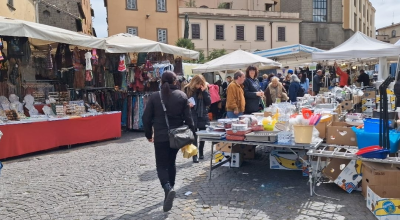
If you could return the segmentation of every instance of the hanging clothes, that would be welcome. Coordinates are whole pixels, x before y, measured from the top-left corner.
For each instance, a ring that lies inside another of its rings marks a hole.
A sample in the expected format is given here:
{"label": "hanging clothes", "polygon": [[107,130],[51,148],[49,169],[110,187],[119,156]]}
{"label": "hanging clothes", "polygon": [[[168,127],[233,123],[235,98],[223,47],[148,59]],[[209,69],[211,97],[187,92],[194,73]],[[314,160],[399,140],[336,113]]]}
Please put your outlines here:
{"label": "hanging clothes", "polygon": [[125,55],[120,55],[120,59],[118,67],[118,71],[121,72],[126,71],[125,59]]}
{"label": "hanging clothes", "polygon": [[85,54],[86,70],[86,71],[91,70],[92,70],[91,60],[92,54],[90,52],[86,52]]}
{"label": "hanging clothes", "polygon": [[49,43],[48,47],[47,56],[47,69],[52,70],[53,68],[53,62],[51,54],[52,48],[52,47]]}

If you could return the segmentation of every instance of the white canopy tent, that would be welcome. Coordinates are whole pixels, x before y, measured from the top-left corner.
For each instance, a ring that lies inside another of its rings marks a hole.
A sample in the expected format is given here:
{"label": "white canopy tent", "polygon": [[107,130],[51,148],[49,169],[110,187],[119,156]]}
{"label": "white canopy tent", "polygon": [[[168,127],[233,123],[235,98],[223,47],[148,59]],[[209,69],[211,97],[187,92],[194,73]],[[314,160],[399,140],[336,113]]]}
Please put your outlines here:
{"label": "white canopy tent", "polygon": [[340,45],[330,50],[323,52],[312,52],[312,59],[315,61],[342,60],[346,60],[350,61],[355,59],[358,60],[362,59],[379,58],[379,68],[378,80],[380,81],[384,79],[388,76],[387,65],[387,57],[399,57],[400,53],[400,46],[387,43],[378,40],[367,36],[361,32],[357,32],[350,38],[346,41]]}
{"label": "white canopy tent", "polygon": [[399,45],[400,47],[400,40],[399,40],[393,45]]}
{"label": "white canopy tent", "polygon": [[219,71],[235,70],[240,69],[245,69],[251,65],[257,66],[260,68],[268,68],[272,69],[277,68],[281,68],[282,66],[281,64],[270,59],[259,56],[239,49],[235,51],[230,53],[208,62],[198,67],[192,69],[193,73],[201,73]]}
{"label": "white canopy tent", "polygon": [[121,33],[105,38],[105,47],[107,53],[123,53],[146,52],[160,52],[165,53],[172,54],[186,58],[193,59],[199,59],[199,52],[183,48],[162,43],[142,38],[129,34]]}
{"label": "white canopy tent", "polygon": [[264,57],[269,58],[281,63],[284,66],[289,66],[291,67],[304,65],[306,63],[310,63],[312,60],[312,53],[315,52],[323,52],[324,50],[300,44],[294,44],[296,45],[292,45],[276,48],[261,51],[257,51],[252,54],[255,54]]}
{"label": "white canopy tent", "polygon": [[102,39],[80,33],[59,28],[42,24],[26,21],[8,18],[0,16],[0,35],[4,36],[23,37],[28,37],[31,44],[35,46],[41,46],[56,42],[62,43],[88,48],[104,49],[104,40]]}

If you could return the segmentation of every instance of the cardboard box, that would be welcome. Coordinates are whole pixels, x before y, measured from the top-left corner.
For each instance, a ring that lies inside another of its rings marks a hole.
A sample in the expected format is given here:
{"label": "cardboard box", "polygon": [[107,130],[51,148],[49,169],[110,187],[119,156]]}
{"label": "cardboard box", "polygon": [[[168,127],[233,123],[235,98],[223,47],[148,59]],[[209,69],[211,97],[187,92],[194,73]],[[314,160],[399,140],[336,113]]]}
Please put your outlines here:
{"label": "cardboard box", "polygon": [[[388,103],[394,103],[395,105],[396,101],[396,96],[394,95],[388,95],[387,99],[388,101]],[[380,101],[380,97],[378,94],[376,97],[376,103],[379,103]]]}
{"label": "cardboard box", "polygon": [[379,163],[363,162],[362,165],[362,171],[363,175],[362,184],[362,195],[366,198],[367,187],[373,188],[375,193],[383,196],[387,196],[381,187],[391,186],[395,186],[400,188],[400,165],[395,165]]}
{"label": "cardboard box", "polygon": [[264,117],[270,117],[268,116],[272,117],[274,115],[270,112],[264,112]]}
{"label": "cardboard box", "polygon": [[[236,168],[240,167],[243,161],[243,155],[240,153],[232,153],[232,157],[231,161],[226,163],[221,166],[229,167],[231,162],[231,168],[232,167],[234,167]],[[222,152],[215,154],[215,163],[217,164],[226,161],[227,159],[231,154],[226,152]]]}
{"label": "cardboard box", "polygon": [[326,137],[327,130],[327,126],[331,124],[331,121],[327,122],[320,122],[314,127],[318,130],[319,134],[319,137],[323,139],[327,138]]}
{"label": "cardboard box", "polygon": [[[395,103],[388,103],[388,110],[394,110],[392,111],[396,110],[396,106]],[[377,103],[376,107],[378,108],[376,109],[380,109],[380,103]]]}
{"label": "cardboard box", "polygon": [[354,105],[353,106],[353,101],[342,101],[344,102],[340,103],[340,105],[343,111],[344,110],[352,110]]}
{"label": "cardboard box", "polygon": [[[400,193],[399,186],[387,186],[383,188],[381,187],[375,187],[367,187],[367,194],[366,205],[369,210],[374,214],[377,219],[382,220],[400,220]],[[385,193],[383,194],[376,193],[379,189],[376,188],[381,188],[380,190]]]}
{"label": "cardboard box", "polygon": [[329,144],[343,145],[352,146],[357,146],[356,136],[354,132],[351,127],[345,122],[332,122],[331,125],[327,126],[327,132],[326,143]]}
{"label": "cardboard box", "polygon": [[375,107],[376,106],[371,106],[363,105],[362,108],[362,112],[365,113],[371,112],[372,113]]}
{"label": "cardboard box", "polygon": [[376,91],[364,91],[364,97],[362,98],[370,99],[374,99],[375,98],[377,94],[376,95]]}
{"label": "cardboard box", "polygon": [[362,101],[362,105],[369,106],[375,106],[376,102],[375,103],[375,99],[363,99]]}
{"label": "cardboard box", "polygon": [[243,154],[243,158],[246,159],[254,159],[255,157],[255,146],[253,145],[241,145],[237,144],[233,145],[233,149],[232,146],[232,145],[233,144],[220,142],[221,143],[215,144],[215,150],[217,151],[226,152],[230,153],[232,147],[232,153],[239,153]]}
{"label": "cardboard box", "polygon": [[344,190],[349,193],[358,188],[357,185],[362,179],[361,171],[361,167],[362,161],[360,160],[349,160],[345,159],[333,158],[329,164],[322,172],[326,176]]}
{"label": "cardboard box", "polygon": [[[309,175],[309,167],[305,166],[305,164],[303,164],[302,173],[303,176],[308,177]],[[326,158],[321,158],[321,159],[319,166],[319,167],[323,168],[327,166],[328,162],[327,164]],[[317,172],[317,162],[316,160],[312,160],[310,166],[312,167],[314,172]],[[318,178],[321,177],[321,172],[317,173],[317,176]],[[325,159],[326,160],[321,160],[323,159]]]}
{"label": "cardboard box", "polygon": [[270,169],[274,169],[293,170],[302,170],[303,166],[303,161],[298,157],[302,157],[305,155],[305,151],[295,151],[298,155],[294,154],[292,151],[284,150],[275,150],[270,152]]}

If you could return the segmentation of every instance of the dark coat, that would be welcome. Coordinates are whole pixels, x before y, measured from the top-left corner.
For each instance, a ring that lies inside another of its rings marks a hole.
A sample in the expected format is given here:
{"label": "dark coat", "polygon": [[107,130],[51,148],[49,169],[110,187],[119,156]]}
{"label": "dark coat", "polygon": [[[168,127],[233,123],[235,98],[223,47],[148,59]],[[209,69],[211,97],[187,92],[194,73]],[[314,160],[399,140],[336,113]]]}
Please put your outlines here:
{"label": "dark coat", "polygon": [[299,89],[303,89],[300,84],[299,82],[291,82],[289,88],[289,100],[292,102],[297,102],[297,96]]}
{"label": "dark coat", "polygon": [[357,80],[357,82],[362,83],[363,83],[363,86],[369,86],[370,81],[369,76],[368,74],[364,73],[362,74],[360,74]]}
{"label": "dark coat", "polygon": [[[147,104],[142,117],[144,127],[145,135],[147,139],[151,139],[153,134],[153,126],[154,128],[154,142],[165,142],[169,141],[168,130],[165,118],[165,114],[162,106],[160,97],[159,92],[154,92],[150,97]],[[163,97],[164,104],[166,106],[170,129],[178,128],[184,124],[188,125],[192,131],[194,131],[194,127],[189,105],[188,104],[188,99],[185,93],[179,90],[175,87],[171,86],[171,93],[169,97]]]}
{"label": "dark coat", "polygon": [[321,87],[322,87],[323,83],[322,85],[322,77],[317,74],[315,74],[313,78],[312,85],[313,85],[312,90],[316,92],[319,92]]}
{"label": "dark coat", "polygon": [[[193,97],[195,101],[196,105],[192,108],[191,109],[191,113],[194,124],[195,130],[200,129],[205,129],[207,124],[208,125],[209,125],[208,108],[211,104],[211,100],[209,92],[207,90],[203,91],[199,89]],[[197,107],[201,105],[198,104],[200,100],[204,103],[200,106],[202,106],[202,109],[203,115],[201,116],[198,115],[198,111]],[[200,93],[202,93],[202,99],[198,98]]]}
{"label": "dark coat", "polygon": [[[259,92],[261,88],[256,88],[254,87],[252,82],[251,81],[252,79],[246,78],[243,85],[244,85],[245,106],[245,114],[250,114],[259,111],[260,97],[256,95],[256,92]],[[259,83],[258,79],[254,79],[256,82],[258,86],[259,84]]]}
{"label": "dark coat", "polygon": [[[268,107],[272,105],[273,103],[271,96],[271,93],[269,88],[268,86],[264,92],[264,96],[266,97],[265,106],[266,107]],[[282,87],[282,93],[288,94],[287,93],[287,92],[283,86]],[[288,100],[282,100],[282,102],[286,101]]]}

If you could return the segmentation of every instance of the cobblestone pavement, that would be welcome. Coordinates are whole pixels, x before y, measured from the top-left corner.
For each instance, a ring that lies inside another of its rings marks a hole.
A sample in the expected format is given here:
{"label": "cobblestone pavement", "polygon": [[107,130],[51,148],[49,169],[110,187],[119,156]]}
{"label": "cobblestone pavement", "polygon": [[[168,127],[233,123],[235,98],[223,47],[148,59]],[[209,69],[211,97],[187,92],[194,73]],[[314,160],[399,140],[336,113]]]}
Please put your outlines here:
{"label": "cobblestone pavement", "polygon": [[[126,132],[120,139],[26,156],[21,158],[5,161],[0,180],[0,219],[172,219],[342,219],[366,220],[375,218],[365,206],[365,201],[359,192],[347,193],[334,184],[323,184],[317,188],[317,192],[323,195],[342,199],[341,201],[309,196],[307,177],[302,177],[300,171],[270,170],[268,156],[264,147],[257,148],[256,159],[244,162],[241,168],[220,167],[213,172],[212,181],[208,181],[207,172],[209,164],[210,143],[206,145],[207,159],[198,164],[194,164],[179,153],[177,162],[178,172],[176,189],[177,195],[173,209],[167,213],[162,212],[163,192],[158,180],[155,169],[154,150],[152,144],[148,143],[140,132]],[[189,191],[194,192],[188,196],[183,195]]]}

